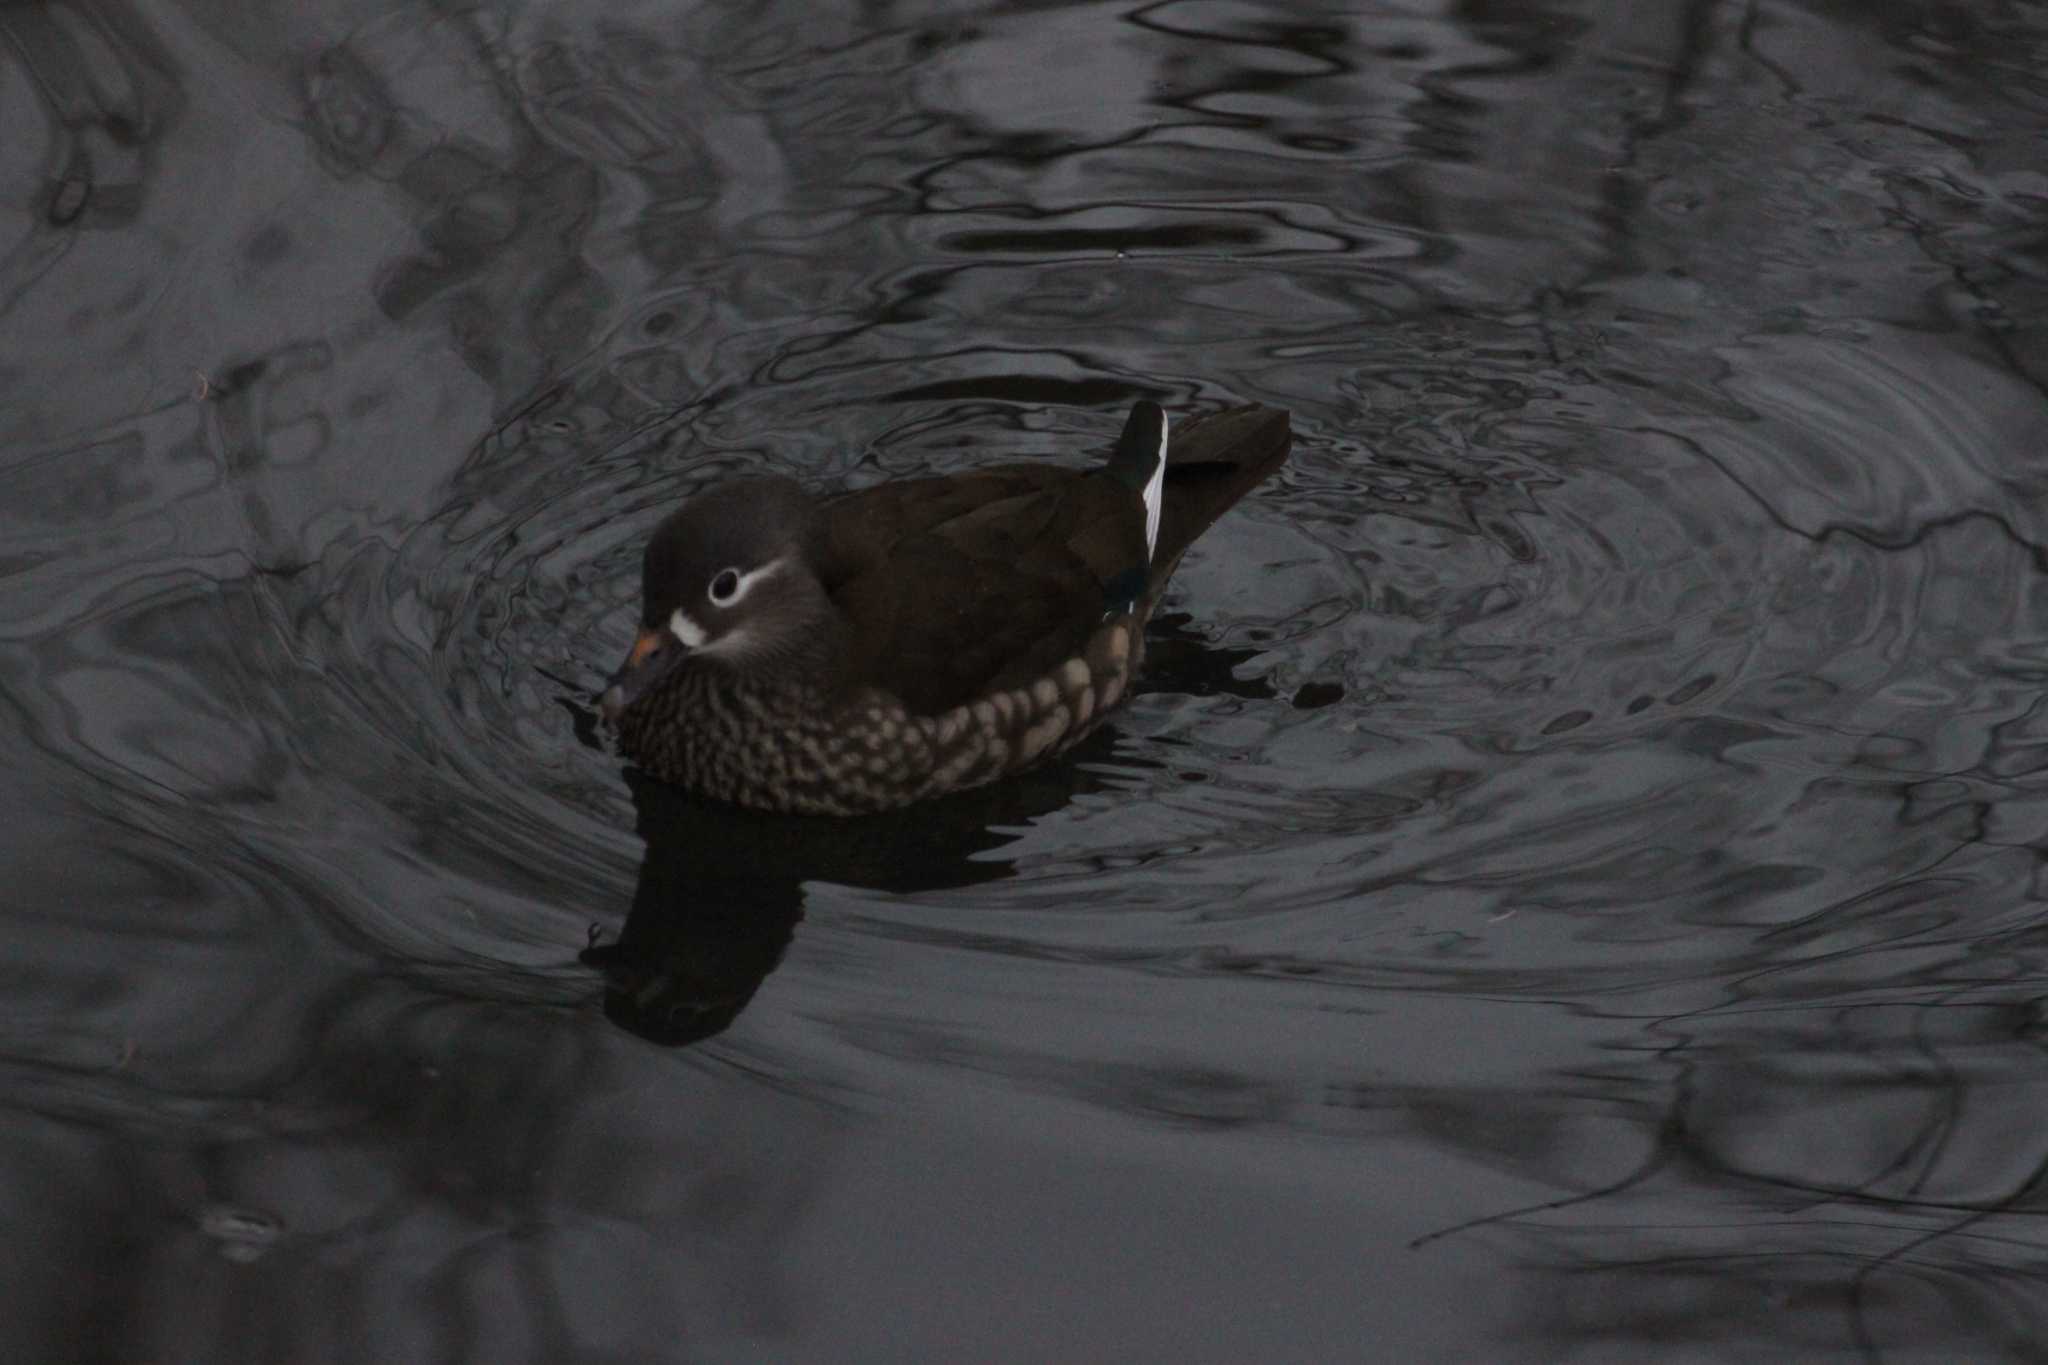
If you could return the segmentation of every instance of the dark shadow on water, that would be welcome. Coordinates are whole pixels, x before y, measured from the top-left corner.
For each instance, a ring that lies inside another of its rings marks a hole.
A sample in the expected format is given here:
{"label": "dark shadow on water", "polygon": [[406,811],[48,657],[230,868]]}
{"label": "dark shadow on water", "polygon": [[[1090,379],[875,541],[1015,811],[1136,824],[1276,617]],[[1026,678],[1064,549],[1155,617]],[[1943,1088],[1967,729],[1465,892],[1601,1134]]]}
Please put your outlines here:
{"label": "dark shadow on water", "polygon": [[[1152,765],[1116,754],[1117,732],[1113,725],[1098,731],[1057,762],[1010,780],[890,812],[850,819],[791,816],[750,811],[698,797],[629,768],[625,772],[646,852],[627,919],[615,941],[593,941],[578,957],[605,977],[605,1015],[621,1028],[662,1046],[680,1047],[710,1039],[730,1027],[781,961],[803,916],[806,883],[821,881],[902,895],[966,887],[1010,876],[1012,862],[987,855],[1015,841],[1015,829],[1063,807],[1078,795],[1110,789],[1100,769],[1113,761],[1126,768]],[[1224,693],[1260,700],[1276,695],[1263,678],[1236,676],[1258,651],[1210,647],[1176,615],[1148,627],[1146,674],[1137,692]]]}
{"label": "dark shadow on water", "polygon": [[[781,960],[803,915],[806,883],[822,881],[901,894],[961,887],[1008,876],[1009,862],[974,857],[1014,841],[998,827],[1014,826],[1061,807],[1075,793],[1102,785],[1070,760],[1041,774],[896,811],[852,819],[791,816],[749,811],[691,795],[629,768],[627,775],[646,852],[628,919],[615,942],[591,944],[580,960],[604,973],[606,1017],[629,1031],[663,1046],[685,1046],[713,1037],[730,1026]],[[1113,740],[1100,733],[1081,748],[1104,758]]]}

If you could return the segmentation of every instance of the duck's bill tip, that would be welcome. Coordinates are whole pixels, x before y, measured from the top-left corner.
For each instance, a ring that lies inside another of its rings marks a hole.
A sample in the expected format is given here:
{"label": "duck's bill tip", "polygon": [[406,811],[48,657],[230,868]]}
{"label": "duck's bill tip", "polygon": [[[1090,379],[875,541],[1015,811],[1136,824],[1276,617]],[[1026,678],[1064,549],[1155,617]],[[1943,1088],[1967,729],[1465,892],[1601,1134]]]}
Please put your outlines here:
{"label": "duck's bill tip", "polygon": [[624,674],[642,665],[653,654],[662,648],[665,642],[662,631],[641,627],[638,632],[634,643],[620,672]]}
{"label": "duck's bill tip", "polygon": [[657,682],[682,661],[688,650],[664,632],[642,628],[629,653],[599,698],[600,713],[607,723],[615,724],[623,711],[651,689]]}

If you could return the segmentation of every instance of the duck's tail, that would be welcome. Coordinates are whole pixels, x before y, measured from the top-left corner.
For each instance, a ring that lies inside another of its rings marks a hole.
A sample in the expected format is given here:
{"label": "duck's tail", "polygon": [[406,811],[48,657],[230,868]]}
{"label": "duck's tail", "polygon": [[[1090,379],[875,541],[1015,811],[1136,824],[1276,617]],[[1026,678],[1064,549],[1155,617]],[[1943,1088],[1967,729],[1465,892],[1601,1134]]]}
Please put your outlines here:
{"label": "duck's tail", "polygon": [[[1215,520],[1283,465],[1292,444],[1289,416],[1285,410],[1262,405],[1246,405],[1192,418],[1174,430],[1167,448],[1162,504],[1152,554],[1150,579],[1155,591],[1165,583],[1185,551]],[[1132,425],[1139,420],[1134,409]]]}

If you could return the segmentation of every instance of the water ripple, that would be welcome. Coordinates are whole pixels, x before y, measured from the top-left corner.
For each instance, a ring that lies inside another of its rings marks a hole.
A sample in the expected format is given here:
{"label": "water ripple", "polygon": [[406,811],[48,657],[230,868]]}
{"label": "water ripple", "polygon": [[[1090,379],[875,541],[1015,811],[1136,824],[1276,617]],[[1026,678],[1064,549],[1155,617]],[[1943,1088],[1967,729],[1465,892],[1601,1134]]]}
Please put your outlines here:
{"label": "water ripple", "polygon": [[[1248,1302],[1245,1275],[1375,1263],[1387,1292],[1327,1296],[1420,1356],[1582,1351],[1588,1342],[2023,1358],[2038,1335],[2038,1086],[2044,664],[2040,141],[2045,33],[2020,12],[1853,13],[1791,2],[1664,12],[1302,15],[1275,5],[1184,3],[918,17],[625,7],[255,18],[54,7],[7,10],[1,230],[0,367],[0,696],[9,798],[0,1132],[51,1266],[105,1292],[106,1354],[216,1356],[211,1314],[292,1355],[788,1354],[867,1340],[815,1286],[860,1271],[890,1311],[992,1264],[991,1281],[1159,1332],[1161,1302]],[[746,819],[620,777],[588,702],[630,637],[640,543],[678,498],[741,471],[843,486],[1102,449],[1138,396],[1187,414],[1250,399],[1290,409],[1290,465],[1195,547],[1167,595],[1145,683],[1104,736],[1029,780],[883,822],[829,829]],[[1061,1276],[1129,1230],[1228,1253],[1228,1290],[1130,1247],[1085,1293]],[[946,1275],[863,1254],[882,1210]],[[20,1334],[30,1352],[85,1338],[54,1308]],[[9,1263],[27,1301],[68,1304],[45,1266]],[[1326,1354],[1276,1328],[1233,1354]],[[930,1311],[956,1354],[988,1314]],[[1440,1311],[1448,1285],[1489,1287],[1484,1311]]]}

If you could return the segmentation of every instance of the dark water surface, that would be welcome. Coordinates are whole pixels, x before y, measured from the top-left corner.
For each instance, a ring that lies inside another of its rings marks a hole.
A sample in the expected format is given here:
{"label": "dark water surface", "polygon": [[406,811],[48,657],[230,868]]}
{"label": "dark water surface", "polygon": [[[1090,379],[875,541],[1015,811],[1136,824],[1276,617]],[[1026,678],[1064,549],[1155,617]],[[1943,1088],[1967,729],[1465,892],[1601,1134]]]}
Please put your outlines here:
{"label": "dark water surface", "polygon": [[[2040,1359],[2048,1314],[2048,6],[2013,3],[1682,3],[825,7],[799,3],[261,7],[82,1],[0,7],[0,1334],[8,1361],[1253,1360]],[[685,492],[741,468],[858,482],[1032,454],[1089,458],[1139,395],[1182,413],[1252,399],[1292,410],[1292,464],[1200,544],[1174,582],[1145,690],[1083,753],[1022,783],[851,830],[733,816],[624,778],[589,704],[630,635],[639,541]]]}

